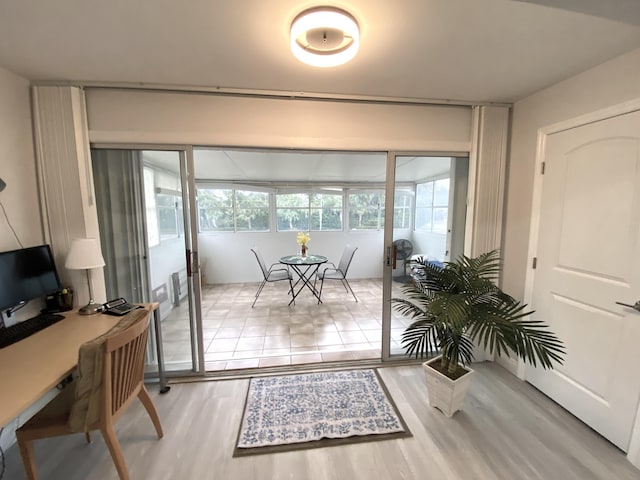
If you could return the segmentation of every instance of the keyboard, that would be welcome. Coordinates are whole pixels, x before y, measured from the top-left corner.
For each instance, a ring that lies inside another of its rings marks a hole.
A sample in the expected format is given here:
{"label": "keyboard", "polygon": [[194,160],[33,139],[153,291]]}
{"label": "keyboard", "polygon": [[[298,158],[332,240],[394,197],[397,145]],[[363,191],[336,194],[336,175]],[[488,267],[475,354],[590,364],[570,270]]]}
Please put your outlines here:
{"label": "keyboard", "polygon": [[17,323],[7,328],[0,329],[0,348],[4,348],[28,337],[44,329],[65,318],[63,315],[47,313],[43,313],[35,317]]}

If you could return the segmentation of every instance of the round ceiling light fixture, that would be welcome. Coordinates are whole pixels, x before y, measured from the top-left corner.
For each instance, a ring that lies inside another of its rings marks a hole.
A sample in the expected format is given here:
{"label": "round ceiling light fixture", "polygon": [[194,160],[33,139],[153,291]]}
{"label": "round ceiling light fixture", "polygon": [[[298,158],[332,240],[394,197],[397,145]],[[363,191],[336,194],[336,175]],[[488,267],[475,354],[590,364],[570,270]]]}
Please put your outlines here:
{"label": "round ceiling light fixture", "polygon": [[292,22],[290,33],[290,48],[295,57],[304,63],[318,67],[332,67],[344,64],[354,58],[359,48],[359,25],[353,16],[343,10],[333,7],[317,7],[301,12]]}

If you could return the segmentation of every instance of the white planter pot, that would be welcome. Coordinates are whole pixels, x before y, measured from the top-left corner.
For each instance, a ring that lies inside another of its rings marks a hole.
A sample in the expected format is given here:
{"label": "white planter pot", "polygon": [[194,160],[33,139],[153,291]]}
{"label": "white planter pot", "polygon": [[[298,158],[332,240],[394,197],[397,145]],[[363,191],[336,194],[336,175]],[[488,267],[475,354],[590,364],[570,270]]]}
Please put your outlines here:
{"label": "white planter pot", "polygon": [[430,366],[430,364],[440,361],[440,356],[423,363],[427,383],[429,404],[433,407],[437,408],[443,412],[447,417],[451,417],[456,411],[461,410],[470,385],[472,375],[474,371],[467,367],[463,367],[469,372],[456,380],[452,380]]}

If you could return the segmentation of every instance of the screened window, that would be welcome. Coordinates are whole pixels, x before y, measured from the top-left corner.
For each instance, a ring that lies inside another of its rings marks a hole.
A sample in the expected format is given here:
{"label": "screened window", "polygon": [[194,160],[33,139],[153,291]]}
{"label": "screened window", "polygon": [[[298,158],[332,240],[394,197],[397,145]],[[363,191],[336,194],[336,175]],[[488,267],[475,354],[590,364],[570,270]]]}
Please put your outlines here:
{"label": "screened window", "polygon": [[179,176],[170,172],[156,169],[149,166],[143,166],[143,172],[148,244],[152,247],[158,245],[161,241],[177,237],[183,233],[183,210]]}
{"label": "screened window", "polygon": [[244,190],[235,190],[235,207],[236,231],[269,231],[270,227],[269,222],[269,194],[265,192],[260,192]]}
{"label": "screened window", "polygon": [[245,190],[206,188],[198,187],[198,196],[199,228],[201,232],[214,231],[225,231],[230,232],[241,231],[245,232],[252,231],[269,231],[270,227],[269,220],[269,194],[265,192],[260,192]]}
{"label": "screened window", "polygon": [[412,190],[405,188],[395,189],[394,200],[394,228],[411,229],[412,195]]}
{"label": "screened window", "polygon": [[233,190],[229,189],[219,189],[199,188],[197,197],[199,217],[199,230],[203,232],[210,231],[233,231],[234,227],[233,218]]}
{"label": "screened window", "polygon": [[341,231],[343,227],[343,193],[278,193],[276,199],[276,214],[278,231]]}
{"label": "screened window", "polygon": [[382,229],[384,226],[384,212],[385,204],[383,191],[365,192],[349,193],[348,197],[349,217],[349,228],[352,230],[367,230]]}
{"label": "screened window", "polygon": [[443,234],[447,233],[449,195],[450,179],[446,178],[418,184],[416,188],[416,220],[415,229],[417,230]]}
{"label": "screened window", "polygon": [[183,229],[181,219],[183,218],[182,211],[182,200],[177,191],[175,194],[163,193],[156,194],[156,201],[158,217],[158,222],[159,234],[162,239],[176,237],[181,234]]}

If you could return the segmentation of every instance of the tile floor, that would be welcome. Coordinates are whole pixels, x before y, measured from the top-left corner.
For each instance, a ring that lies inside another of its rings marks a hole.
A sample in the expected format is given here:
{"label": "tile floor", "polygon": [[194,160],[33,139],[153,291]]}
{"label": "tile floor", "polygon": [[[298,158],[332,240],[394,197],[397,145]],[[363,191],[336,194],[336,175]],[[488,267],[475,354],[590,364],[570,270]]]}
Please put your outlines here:
{"label": "tile floor", "polygon": [[[339,281],[326,282],[322,295],[323,303],[319,305],[310,292],[304,291],[297,297],[295,305],[286,306],[290,299],[287,282],[267,283],[253,309],[251,306],[259,283],[208,285],[202,291],[203,332],[206,370],[213,371],[380,358],[381,352],[382,283],[380,279],[350,280],[358,302],[344,288]],[[189,369],[191,355],[189,322],[186,303],[174,309],[162,324],[166,371]],[[392,320],[391,353],[402,353],[400,337],[409,321],[395,316]]]}

